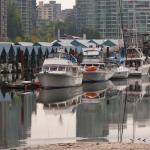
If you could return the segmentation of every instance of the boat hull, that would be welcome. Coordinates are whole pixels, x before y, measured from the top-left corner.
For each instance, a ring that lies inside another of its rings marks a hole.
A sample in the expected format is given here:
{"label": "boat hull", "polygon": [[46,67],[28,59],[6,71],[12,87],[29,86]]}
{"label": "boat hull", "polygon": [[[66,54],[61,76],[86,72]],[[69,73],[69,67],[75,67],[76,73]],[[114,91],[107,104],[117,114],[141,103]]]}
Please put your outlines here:
{"label": "boat hull", "polygon": [[128,78],[129,72],[127,71],[123,71],[119,72],[114,73],[113,77],[112,75],[112,78],[117,79],[123,79]]}
{"label": "boat hull", "polygon": [[144,65],[140,67],[136,70],[135,68],[128,68],[130,69],[129,74],[131,76],[139,76],[148,75],[149,73],[150,68],[150,64],[145,64],[147,65]]}
{"label": "boat hull", "polygon": [[82,84],[82,76],[77,76],[79,77],[63,74],[54,74],[46,73],[42,73],[40,74],[39,72],[38,77],[38,78],[42,85],[42,87],[47,88],[51,88],[49,87],[54,88],[69,87],[78,86]]}
{"label": "boat hull", "polygon": [[101,71],[96,71],[94,72],[90,71],[86,71],[84,72],[83,70],[83,82],[90,82],[103,81],[107,81],[108,80],[113,76],[113,72]]}

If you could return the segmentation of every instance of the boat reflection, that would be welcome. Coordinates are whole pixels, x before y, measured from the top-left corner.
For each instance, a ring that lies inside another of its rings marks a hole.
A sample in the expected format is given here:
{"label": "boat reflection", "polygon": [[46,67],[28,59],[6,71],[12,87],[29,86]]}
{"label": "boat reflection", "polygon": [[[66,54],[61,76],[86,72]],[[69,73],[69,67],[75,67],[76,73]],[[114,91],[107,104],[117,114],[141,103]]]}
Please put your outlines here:
{"label": "boat reflection", "polygon": [[111,81],[112,83],[113,90],[114,89],[121,91],[125,90],[128,85],[128,79],[123,79],[121,80],[113,80]]}
{"label": "boat reflection", "polygon": [[132,79],[133,78],[129,79],[128,83],[129,81],[128,87],[127,87],[125,92],[123,93],[125,94],[127,98],[127,102],[135,102],[142,101],[143,97],[148,94],[148,90],[150,86],[150,84],[149,79],[144,77],[145,78],[135,79],[136,78]]}
{"label": "boat reflection", "polygon": [[76,106],[81,103],[82,87],[69,87],[71,88],[66,88],[52,89],[48,90],[44,89],[42,90],[38,93],[37,102],[43,103],[45,108],[46,110],[46,108],[51,110],[53,109],[57,109],[59,112],[61,109],[65,109],[68,108],[72,106]]}
{"label": "boat reflection", "polygon": [[37,120],[32,122],[31,133],[31,138],[30,138],[25,141],[30,145],[34,144],[39,138],[42,143],[46,144],[46,142],[49,143],[56,143],[59,141],[60,143],[69,142],[75,142],[76,140],[76,111],[77,105],[78,107],[81,102],[82,92],[82,87],[72,87],[68,88],[63,88],[47,90],[41,90],[37,95],[37,111],[36,115],[33,116],[33,120]]}
{"label": "boat reflection", "polygon": [[83,89],[82,102],[85,103],[98,103],[103,100],[105,99],[106,93],[107,88],[109,84],[109,82],[99,82],[97,83],[84,83],[83,85]]}
{"label": "boat reflection", "polygon": [[108,135],[108,125],[106,122],[106,116],[105,111],[104,111],[106,107],[106,103],[105,98],[108,85],[109,87],[109,82],[101,82],[97,83],[87,83],[83,84],[83,89],[82,102],[77,108],[77,122],[76,127],[77,125],[76,136],[77,136],[79,141],[95,141],[99,140],[101,141],[105,141],[108,139],[104,138]]}

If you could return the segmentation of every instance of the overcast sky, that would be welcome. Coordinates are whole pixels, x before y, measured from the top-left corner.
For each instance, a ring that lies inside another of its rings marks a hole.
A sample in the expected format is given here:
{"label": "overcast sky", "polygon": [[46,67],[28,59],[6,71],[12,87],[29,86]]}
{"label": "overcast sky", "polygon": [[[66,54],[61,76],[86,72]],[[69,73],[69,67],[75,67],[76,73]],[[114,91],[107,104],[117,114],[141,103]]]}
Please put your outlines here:
{"label": "overcast sky", "polygon": [[[71,8],[73,8],[73,5],[75,5],[75,0],[54,0],[58,3],[61,3],[62,5],[62,9]],[[46,3],[50,1],[51,0],[37,0],[37,4],[39,1],[44,1]]]}

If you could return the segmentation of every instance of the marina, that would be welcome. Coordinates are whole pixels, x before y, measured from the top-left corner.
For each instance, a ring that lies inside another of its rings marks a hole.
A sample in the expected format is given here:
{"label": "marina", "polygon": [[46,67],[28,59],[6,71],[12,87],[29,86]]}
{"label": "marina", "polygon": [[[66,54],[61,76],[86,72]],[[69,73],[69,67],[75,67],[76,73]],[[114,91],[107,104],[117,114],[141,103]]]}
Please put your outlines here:
{"label": "marina", "polygon": [[150,119],[150,79],[146,76],[141,78],[131,78],[118,81],[118,80],[93,83],[83,83],[83,85],[79,87],[74,87],[54,89],[41,89],[25,91],[23,90],[8,90],[1,88],[0,95],[0,120],[1,124],[0,133],[0,147],[1,149],[13,147],[33,146],[39,144],[41,145],[46,144],[84,142],[88,141],[103,142],[129,142],[133,141],[135,143],[150,143],[149,133]]}
{"label": "marina", "polygon": [[1,0],[0,3],[0,150],[150,150],[150,0],[55,0]]}

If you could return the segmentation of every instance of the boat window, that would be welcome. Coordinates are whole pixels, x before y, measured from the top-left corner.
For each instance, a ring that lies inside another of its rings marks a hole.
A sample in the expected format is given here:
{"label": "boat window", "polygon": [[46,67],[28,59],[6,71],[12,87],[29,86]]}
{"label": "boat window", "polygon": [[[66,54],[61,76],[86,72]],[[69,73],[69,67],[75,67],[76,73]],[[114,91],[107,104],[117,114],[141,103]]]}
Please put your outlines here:
{"label": "boat window", "polygon": [[56,71],[57,69],[57,67],[55,66],[53,66],[51,67],[50,68],[51,71]]}
{"label": "boat window", "polygon": [[85,64],[81,64],[81,65],[83,68]]}
{"label": "boat window", "polygon": [[128,49],[127,52],[127,57],[129,58],[133,58],[140,57],[138,52],[139,50],[138,51],[135,49]]}
{"label": "boat window", "polygon": [[101,57],[98,55],[87,55],[85,56],[84,57],[84,58],[91,59],[99,59]]}
{"label": "boat window", "polygon": [[104,64],[100,64],[99,68],[102,69],[106,68],[105,67],[105,65]]}
{"label": "boat window", "polygon": [[48,66],[44,66],[46,67],[43,67],[43,71],[49,71],[49,67]]}
{"label": "boat window", "polygon": [[77,73],[77,68],[72,68],[73,73]]}
{"label": "boat window", "polygon": [[91,64],[86,64],[86,66],[91,66]]}
{"label": "boat window", "polygon": [[100,98],[105,96],[105,92],[103,92],[99,94]]}
{"label": "boat window", "polygon": [[67,67],[66,70],[68,72],[70,72],[70,67]]}
{"label": "boat window", "polygon": [[98,67],[100,65],[98,64],[94,64],[92,65]]}
{"label": "boat window", "polygon": [[65,71],[65,67],[59,67],[59,69],[57,70],[61,71]]}

